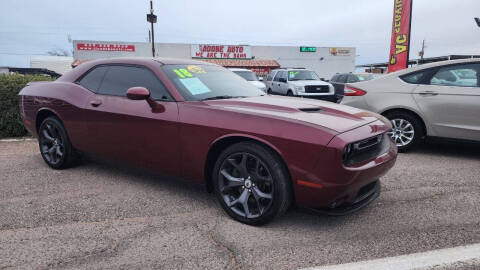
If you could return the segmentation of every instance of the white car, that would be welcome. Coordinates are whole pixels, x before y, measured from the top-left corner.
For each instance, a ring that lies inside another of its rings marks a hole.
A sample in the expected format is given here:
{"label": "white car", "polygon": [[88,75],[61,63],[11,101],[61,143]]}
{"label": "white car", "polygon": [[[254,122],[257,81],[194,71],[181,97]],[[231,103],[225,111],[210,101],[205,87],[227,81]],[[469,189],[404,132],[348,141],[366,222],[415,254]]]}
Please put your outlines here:
{"label": "white car", "polygon": [[347,105],[375,112],[383,115],[392,122],[393,130],[391,134],[400,151],[405,151],[412,147],[426,137],[436,137],[474,141],[480,141],[480,58],[463,60],[445,61],[422,65],[392,73],[382,77],[366,82],[347,84],[345,88],[345,95],[341,103]]}
{"label": "white car", "polygon": [[256,74],[252,71],[247,69],[235,68],[230,68],[229,70],[235,73],[246,80],[250,83],[255,86],[259,89],[265,92],[266,92],[266,85],[257,78]]}
{"label": "white car", "polygon": [[321,80],[315,72],[307,69],[276,69],[271,71],[267,78],[267,92],[271,94],[277,94],[291,96],[296,96],[312,98],[325,100],[333,102],[337,102],[337,97],[335,94],[335,90],[332,84]]}

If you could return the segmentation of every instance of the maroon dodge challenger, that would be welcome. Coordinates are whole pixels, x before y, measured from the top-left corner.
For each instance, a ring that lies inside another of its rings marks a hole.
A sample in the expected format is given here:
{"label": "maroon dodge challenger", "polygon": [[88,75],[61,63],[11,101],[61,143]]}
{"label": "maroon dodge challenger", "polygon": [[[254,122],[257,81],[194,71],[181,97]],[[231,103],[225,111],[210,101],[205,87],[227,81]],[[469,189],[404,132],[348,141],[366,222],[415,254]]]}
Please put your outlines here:
{"label": "maroon dodge challenger", "polygon": [[397,153],[396,147],[387,134],[391,127],[389,121],[377,114],[337,104],[307,99],[267,95],[237,75],[217,65],[192,60],[124,58],[92,61],[83,64],[53,82],[30,82],[20,93],[20,110],[25,127],[37,137],[41,154],[45,162],[54,169],[63,169],[73,165],[83,153],[139,167],[176,177],[204,183],[209,191],[213,191],[226,213],[240,222],[255,225],[263,224],[282,214],[293,204],[312,209],[316,212],[337,215],[351,213],[374,201],[380,194],[380,178],[395,164]]}

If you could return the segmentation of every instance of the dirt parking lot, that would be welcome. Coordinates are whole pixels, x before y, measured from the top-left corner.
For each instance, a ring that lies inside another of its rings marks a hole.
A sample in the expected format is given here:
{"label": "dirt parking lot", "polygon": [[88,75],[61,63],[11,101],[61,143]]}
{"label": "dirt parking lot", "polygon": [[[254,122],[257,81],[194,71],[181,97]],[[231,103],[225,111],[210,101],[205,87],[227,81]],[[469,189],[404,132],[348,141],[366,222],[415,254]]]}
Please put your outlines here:
{"label": "dirt parking lot", "polygon": [[0,269],[120,269],[178,269],[195,268],[218,269],[297,269],[305,267],[352,262],[470,244],[480,242],[480,146],[453,144],[429,144],[407,154],[400,154],[396,166],[382,179],[383,191],[379,199],[366,208],[352,215],[340,217],[313,216],[296,209],[290,211],[283,217],[263,227],[252,227],[235,222],[226,216],[217,204],[213,195],[206,193],[202,186],[165,179],[152,174],[91,161],[71,169],[60,171],[49,169],[39,154],[36,141],[0,142]]}

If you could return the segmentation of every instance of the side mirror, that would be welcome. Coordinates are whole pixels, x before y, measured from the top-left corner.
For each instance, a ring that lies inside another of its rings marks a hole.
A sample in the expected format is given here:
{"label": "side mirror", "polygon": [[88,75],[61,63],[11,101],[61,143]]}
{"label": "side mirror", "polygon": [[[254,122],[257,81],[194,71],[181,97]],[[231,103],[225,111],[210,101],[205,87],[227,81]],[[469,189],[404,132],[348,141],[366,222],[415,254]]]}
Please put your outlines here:
{"label": "side mirror", "polygon": [[128,99],[135,100],[146,100],[150,97],[150,93],[149,90],[144,87],[133,87],[128,89],[126,94]]}

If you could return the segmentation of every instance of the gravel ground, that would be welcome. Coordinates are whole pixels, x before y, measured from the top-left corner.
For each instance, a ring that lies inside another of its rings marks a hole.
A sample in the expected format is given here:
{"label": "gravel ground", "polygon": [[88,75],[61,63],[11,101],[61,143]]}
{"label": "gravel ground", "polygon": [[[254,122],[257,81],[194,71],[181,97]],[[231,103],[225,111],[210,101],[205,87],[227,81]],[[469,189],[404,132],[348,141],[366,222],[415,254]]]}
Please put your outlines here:
{"label": "gravel ground", "polygon": [[[382,179],[383,191],[379,199],[366,208],[352,215],[340,217],[314,216],[295,209],[264,227],[252,227],[233,221],[224,214],[211,194],[207,194],[202,186],[180,182],[139,171],[91,161],[71,169],[60,171],[49,169],[40,157],[36,141],[17,142],[0,142],[0,269],[20,268],[25,269],[184,269],[197,268],[220,269],[295,269],[312,266],[353,262],[471,244],[480,242],[480,146],[459,144],[428,144],[408,154],[400,154],[396,166]],[[458,266],[468,269],[478,269],[478,261]]]}

